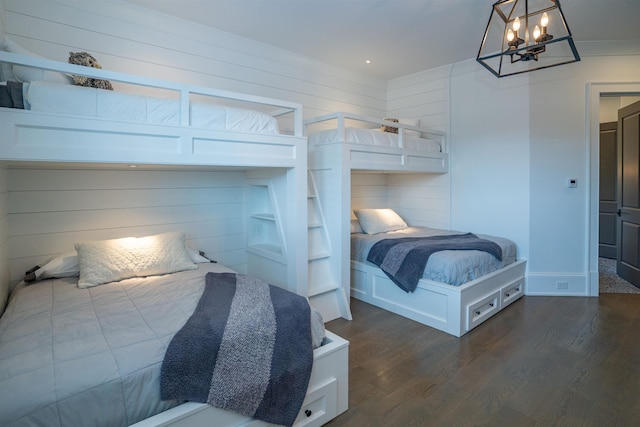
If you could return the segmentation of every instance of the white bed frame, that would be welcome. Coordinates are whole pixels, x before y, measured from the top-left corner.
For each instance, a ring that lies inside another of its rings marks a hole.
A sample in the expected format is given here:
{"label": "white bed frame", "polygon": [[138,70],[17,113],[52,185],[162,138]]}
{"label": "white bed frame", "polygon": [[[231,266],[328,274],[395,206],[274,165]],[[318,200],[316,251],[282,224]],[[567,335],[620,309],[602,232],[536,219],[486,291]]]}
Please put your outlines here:
{"label": "white bed frame", "polygon": [[[0,51],[0,61],[135,85],[173,91],[180,93],[180,125],[174,126],[117,121],[28,110],[0,108],[0,167],[57,168],[126,168],[131,164],[156,170],[197,169],[263,171],[266,167],[286,173],[286,184],[281,186],[286,193],[285,205],[280,207],[283,240],[287,249],[283,269],[284,283],[289,290],[304,296],[308,295],[307,236],[307,141],[303,134],[301,104],[171,82],[80,66]],[[314,364],[310,385],[298,425],[320,426],[346,410],[348,405],[348,341],[328,332],[329,342],[314,351]],[[256,134],[190,127],[189,108],[190,94],[214,97],[236,104],[254,103],[261,112],[268,107],[274,117],[287,116],[294,135]],[[187,403],[142,422],[138,426],[157,425],[265,425],[259,422],[204,405]],[[267,269],[268,257],[257,263]]]}
{"label": "white bed frame", "polygon": [[411,150],[404,148],[383,147],[345,142],[345,128],[349,119],[377,126],[384,124],[399,127],[400,146],[402,146],[402,129],[416,130],[432,139],[439,138],[441,147],[446,151],[445,134],[424,128],[389,122],[359,115],[339,112],[304,121],[309,135],[309,126],[334,122],[339,136],[339,142],[309,146],[309,170],[314,174],[319,194],[322,198],[325,218],[333,219],[328,225],[330,238],[333,248],[333,267],[340,280],[344,294],[388,310],[459,337],[477,326],[524,294],[525,260],[520,260],[500,270],[460,286],[453,286],[424,279],[420,280],[417,290],[409,294],[400,290],[377,266],[350,260],[351,171],[356,170],[396,173],[426,173],[443,174],[448,173],[448,154]]}
{"label": "white bed frame", "polygon": [[356,261],[351,261],[351,295],[355,298],[459,337],[470,331],[524,295],[525,269],[526,261],[519,260],[501,269],[459,286],[454,286],[425,279],[420,280],[416,289],[413,293],[404,292],[387,277],[383,271],[376,266]]}
{"label": "white bed frame", "polygon": [[399,127],[400,146],[403,146],[403,130],[414,130],[428,134],[430,138],[439,141],[442,148],[445,144],[445,134],[420,127],[388,122],[379,119],[343,112],[338,112],[304,121],[307,134],[315,130],[338,129],[338,142],[315,145],[310,144],[308,148],[308,167],[311,181],[314,185],[321,208],[330,249],[328,257],[329,265],[322,273],[330,277],[322,278],[321,282],[337,284],[332,292],[314,294],[313,288],[310,292],[310,303],[322,313],[326,321],[341,317],[351,321],[349,305],[350,291],[350,275],[349,271],[350,247],[349,237],[350,233],[351,170],[389,171],[402,173],[411,172],[423,172],[444,173],[448,172],[448,154],[444,152],[432,152],[412,150],[402,148],[367,145],[344,142],[346,129],[352,122],[369,127],[379,127],[383,124]]}

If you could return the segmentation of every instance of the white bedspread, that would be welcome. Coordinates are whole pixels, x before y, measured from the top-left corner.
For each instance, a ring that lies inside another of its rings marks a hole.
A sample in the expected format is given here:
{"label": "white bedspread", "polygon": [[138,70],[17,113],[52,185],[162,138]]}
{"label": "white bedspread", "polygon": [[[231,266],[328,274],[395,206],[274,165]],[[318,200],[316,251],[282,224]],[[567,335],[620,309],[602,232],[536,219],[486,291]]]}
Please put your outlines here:
{"label": "white bedspread", "polygon": [[[317,145],[341,142],[345,142],[386,147],[399,147],[399,139],[398,134],[387,132],[383,132],[378,129],[345,128],[345,140],[341,141],[339,131],[335,129],[321,131],[311,134],[308,139],[310,145]],[[442,152],[439,142],[431,140],[409,136],[403,136],[404,148],[418,151],[437,152]]]}
{"label": "white bedspread", "polygon": [[[27,109],[116,120],[168,125],[180,125],[179,107],[181,103],[176,99],[167,99],[85,87],[52,83],[43,81],[37,81],[29,83],[25,83],[23,93]],[[258,111],[202,102],[192,102],[190,108],[191,126],[241,132],[279,134],[278,122],[274,117]]]}
{"label": "white bedspread", "polygon": [[[489,253],[475,250],[451,250],[436,252],[430,256],[425,268],[423,278],[456,286],[466,283],[512,263],[516,260],[516,247],[515,243],[506,238],[476,234],[480,238],[486,239],[497,243],[502,249],[503,257],[502,262]],[[371,235],[356,233],[351,234],[351,258],[355,260],[373,265],[367,261],[368,252],[377,241],[389,238],[426,237],[432,236],[462,234],[456,231],[434,229],[425,227],[410,227],[402,230]]]}
{"label": "white bedspread", "polygon": [[[161,401],[159,380],[162,360],[170,340],[192,314],[203,292],[206,271],[231,272],[221,264],[197,264],[200,268],[167,275],[128,279],[85,289],[77,289],[77,278],[50,279],[19,287],[14,293],[0,322],[0,422],[3,427],[43,425],[50,426],[126,426],[178,405],[178,401]],[[311,316],[323,331],[322,319]]]}

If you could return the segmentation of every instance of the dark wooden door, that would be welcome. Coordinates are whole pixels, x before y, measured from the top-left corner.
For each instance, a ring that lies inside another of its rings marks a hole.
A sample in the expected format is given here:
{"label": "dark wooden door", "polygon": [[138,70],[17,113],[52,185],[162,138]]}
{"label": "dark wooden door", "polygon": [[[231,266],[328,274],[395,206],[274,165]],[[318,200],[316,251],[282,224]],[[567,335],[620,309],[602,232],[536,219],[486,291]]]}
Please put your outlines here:
{"label": "dark wooden door", "polygon": [[617,122],[600,123],[600,147],[599,196],[599,256],[605,258],[616,259],[617,255],[617,217],[616,213],[618,208],[617,193]]}
{"label": "dark wooden door", "polygon": [[618,217],[617,226],[619,235],[617,257],[617,274],[624,279],[640,288],[640,101],[619,110],[618,115]]}

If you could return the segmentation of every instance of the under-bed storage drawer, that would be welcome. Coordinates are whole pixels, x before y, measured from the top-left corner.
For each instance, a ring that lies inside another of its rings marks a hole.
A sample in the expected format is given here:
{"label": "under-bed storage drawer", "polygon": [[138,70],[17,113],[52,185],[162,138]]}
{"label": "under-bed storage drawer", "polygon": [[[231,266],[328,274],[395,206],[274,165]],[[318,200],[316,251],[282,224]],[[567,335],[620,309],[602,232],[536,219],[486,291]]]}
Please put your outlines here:
{"label": "under-bed storage drawer", "polygon": [[501,288],[501,308],[504,308],[524,295],[524,279],[520,279],[512,283]]}
{"label": "under-bed storage drawer", "polygon": [[500,291],[495,291],[495,292],[467,306],[467,320],[466,329],[469,331],[496,313],[500,310]]}
{"label": "under-bed storage drawer", "polygon": [[337,415],[337,403],[338,383],[337,379],[333,378],[331,380],[312,391],[309,390],[303,404],[300,412],[294,423],[294,427],[314,427],[323,425],[332,419]]}

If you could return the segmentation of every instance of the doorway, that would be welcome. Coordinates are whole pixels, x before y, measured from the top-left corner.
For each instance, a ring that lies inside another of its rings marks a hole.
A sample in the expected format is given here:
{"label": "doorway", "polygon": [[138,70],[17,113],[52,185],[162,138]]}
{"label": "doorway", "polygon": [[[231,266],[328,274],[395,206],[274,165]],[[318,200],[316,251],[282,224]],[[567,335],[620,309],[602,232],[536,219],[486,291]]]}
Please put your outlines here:
{"label": "doorway", "polygon": [[640,83],[589,83],[589,97],[587,101],[587,111],[589,119],[588,128],[589,154],[589,248],[588,254],[589,272],[589,296],[599,296],[599,267],[600,263],[599,254],[600,182],[600,175],[599,171],[600,163],[600,122],[610,120],[603,120],[601,106],[605,106],[609,99],[615,97],[634,97],[640,100]]}

